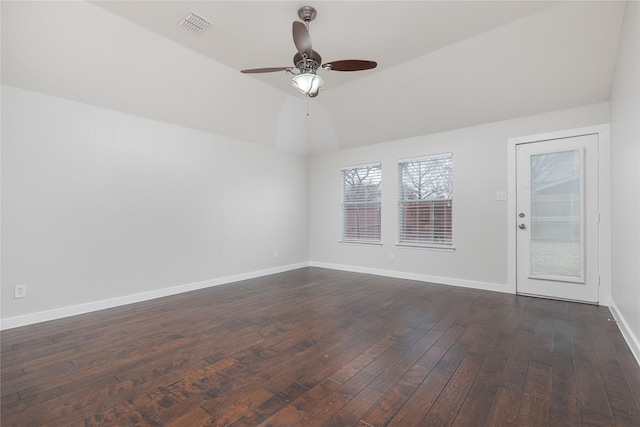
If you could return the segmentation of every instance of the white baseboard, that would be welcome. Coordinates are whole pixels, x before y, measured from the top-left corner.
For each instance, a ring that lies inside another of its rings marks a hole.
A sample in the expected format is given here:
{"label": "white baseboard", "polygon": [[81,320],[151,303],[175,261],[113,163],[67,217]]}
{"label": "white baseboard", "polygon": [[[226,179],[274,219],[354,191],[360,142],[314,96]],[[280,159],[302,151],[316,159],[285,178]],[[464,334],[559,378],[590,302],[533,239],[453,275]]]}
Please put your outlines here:
{"label": "white baseboard", "polygon": [[469,288],[515,294],[515,292],[507,285],[452,278],[427,275],[389,270],[377,269],[365,267],[336,264],[311,261],[308,266],[345,271],[376,275],[380,276],[412,280]]}
{"label": "white baseboard", "polygon": [[4,330],[62,318],[91,312],[114,307],[140,302],[206,288],[264,276],[283,272],[305,267],[309,265],[306,261],[302,263],[293,264],[246,273],[187,284],[124,296],[82,304],[70,306],[8,318],[0,320],[0,330]]}
{"label": "white baseboard", "polygon": [[639,338],[635,336],[624,317],[621,314],[613,300],[611,300],[609,306],[613,316],[616,321],[619,328],[631,351],[640,365],[640,342]]}

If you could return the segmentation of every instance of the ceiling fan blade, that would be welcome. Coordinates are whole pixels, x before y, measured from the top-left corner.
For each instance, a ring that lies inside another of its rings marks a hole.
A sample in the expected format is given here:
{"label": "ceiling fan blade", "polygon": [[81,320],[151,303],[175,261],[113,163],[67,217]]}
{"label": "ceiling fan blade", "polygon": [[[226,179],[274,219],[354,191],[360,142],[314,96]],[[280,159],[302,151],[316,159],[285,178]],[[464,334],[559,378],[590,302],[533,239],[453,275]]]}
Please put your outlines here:
{"label": "ceiling fan blade", "polygon": [[241,70],[242,73],[268,73],[273,72],[284,71],[293,69],[293,67],[269,67],[265,68],[261,68],[249,69]]}
{"label": "ceiling fan blade", "polygon": [[307,54],[307,56],[311,55],[312,49],[312,45],[310,36],[305,24],[300,21],[294,21],[293,23],[292,30],[294,43],[298,51],[301,55],[305,53]]}
{"label": "ceiling fan blade", "polygon": [[363,60],[341,60],[323,64],[322,67],[327,68],[333,71],[358,71],[372,69],[377,66],[377,62],[373,61]]}

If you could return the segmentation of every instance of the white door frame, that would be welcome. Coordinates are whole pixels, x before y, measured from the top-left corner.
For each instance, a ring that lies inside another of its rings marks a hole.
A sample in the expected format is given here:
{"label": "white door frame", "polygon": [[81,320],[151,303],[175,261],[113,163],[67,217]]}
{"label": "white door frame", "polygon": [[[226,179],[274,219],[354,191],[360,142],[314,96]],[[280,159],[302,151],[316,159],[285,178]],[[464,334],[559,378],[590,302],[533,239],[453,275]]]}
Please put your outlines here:
{"label": "white door frame", "polygon": [[510,291],[515,294],[517,290],[516,285],[517,280],[516,269],[516,229],[517,225],[516,186],[516,145],[521,144],[593,134],[597,134],[599,146],[598,185],[599,189],[598,206],[600,214],[600,220],[598,229],[599,237],[598,251],[600,282],[599,295],[599,305],[609,306],[611,301],[611,207],[610,174],[610,152],[609,125],[607,124],[532,135],[510,138],[507,142],[507,189],[508,193],[507,210],[507,235],[508,239],[507,250],[508,273],[507,282]]}

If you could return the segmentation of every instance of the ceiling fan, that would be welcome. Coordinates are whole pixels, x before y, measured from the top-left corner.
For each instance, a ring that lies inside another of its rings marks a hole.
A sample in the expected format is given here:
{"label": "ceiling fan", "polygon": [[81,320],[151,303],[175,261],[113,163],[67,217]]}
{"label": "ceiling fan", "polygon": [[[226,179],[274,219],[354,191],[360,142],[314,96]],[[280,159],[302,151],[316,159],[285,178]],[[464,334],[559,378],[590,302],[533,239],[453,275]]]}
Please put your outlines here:
{"label": "ceiling fan", "polygon": [[[293,59],[294,67],[278,67],[258,68],[241,70],[242,73],[264,73],[284,71],[294,75],[292,85],[305,95],[309,97],[316,97],[324,84],[323,79],[316,73],[322,62],[321,56],[313,49],[309,31],[309,23],[315,19],[318,13],[312,6],[303,6],[298,11],[299,18],[304,22],[294,20],[292,29],[293,39],[297,52]],[[378,65],[375,61],[349,59],[325,63],[320,66],[325,70],[342,71],[358,71],[372,69]]]}

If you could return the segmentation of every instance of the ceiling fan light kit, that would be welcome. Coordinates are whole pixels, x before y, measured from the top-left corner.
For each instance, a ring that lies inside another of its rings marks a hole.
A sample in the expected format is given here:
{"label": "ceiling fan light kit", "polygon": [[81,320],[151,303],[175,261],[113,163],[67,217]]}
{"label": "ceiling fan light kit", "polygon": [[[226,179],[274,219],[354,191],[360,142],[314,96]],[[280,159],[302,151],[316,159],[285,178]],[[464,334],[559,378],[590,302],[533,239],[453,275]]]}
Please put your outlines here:
{"label": "ceiling fan light kit", "polygon": [[301,93],[310,97],[316,97],[324,85],[324,81],[321,77],[316,74],[312,73],[302,73],[293,77],[292,81],[292,85]]}
{"label": "ceiling fan light kit", "polygon": [[[318,14],[312,6],[303,6],[298,11],[299,18],[303,21],[293,21],[292,31],[294,43],[298,52],[293,56],[294,67],[273,67],[241,70],[242,73],[263,73],[281,71],[293,74],[292,85],[301,93],[308,97],[316,97],[324,85],[324,80],[317,73],[322,61],[321,56],[313,50],[309,30],[309,22],[313,21]],[[341,60],[322,64],[322,69],[337,71],[360,71],[376,68],[377,62],[365,60]],[[291,70],[297,69],[297,73]]]}

